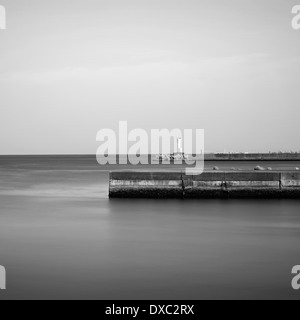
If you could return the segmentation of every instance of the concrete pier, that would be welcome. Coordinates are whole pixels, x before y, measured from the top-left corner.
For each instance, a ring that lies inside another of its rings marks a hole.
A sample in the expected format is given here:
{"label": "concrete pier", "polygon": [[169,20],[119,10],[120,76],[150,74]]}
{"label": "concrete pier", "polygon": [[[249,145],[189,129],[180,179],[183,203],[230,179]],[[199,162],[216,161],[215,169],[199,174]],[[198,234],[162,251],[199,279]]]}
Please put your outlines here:
{"label": "concrete pier", "polygon": [[300,161],[300,153],[293,153],[211,153],[205,154],[205,161]]}
{"label": "concrete pier", "polygon": [[213,198],[300,198],[300,172],[270,172],[262,171],[254,172],[250,171],[228,172],[222,172],[205,172],[201,175],[197,176],[188,176],[183,172],[110,172],[109,193],[110,198],[151,198],[162,199],[167,198],[190,199]]}

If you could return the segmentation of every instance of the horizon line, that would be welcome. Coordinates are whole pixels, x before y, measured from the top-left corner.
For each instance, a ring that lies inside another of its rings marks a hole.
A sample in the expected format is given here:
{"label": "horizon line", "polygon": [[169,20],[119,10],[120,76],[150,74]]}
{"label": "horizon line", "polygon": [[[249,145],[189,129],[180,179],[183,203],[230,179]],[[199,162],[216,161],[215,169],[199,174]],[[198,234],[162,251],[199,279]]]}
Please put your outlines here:
{"label": "horizon line", "polygon": [[[4,157],[23,156],[79,156],[93,156],[97,157],[97,154],[87,153],[45,153],[41,154],[37,153],[32,153],[34,154],[0,154],[0,157]],[[241,154],[247,155],[256,154],[262,154],[260,155],[269,154],[296,154],[300,153],[300,151],[278,151],[258,152],[238,152],[232,151],[234,152],[205,152],[204,155],[208,155],[215,154],[213,155],[220,154],[218,155]],[[158,154],[138,154],[136,155],[143,156],[155,156]],[[127,156],[130,154],[111,154],[113,155],[108,155],[111,156]]]}

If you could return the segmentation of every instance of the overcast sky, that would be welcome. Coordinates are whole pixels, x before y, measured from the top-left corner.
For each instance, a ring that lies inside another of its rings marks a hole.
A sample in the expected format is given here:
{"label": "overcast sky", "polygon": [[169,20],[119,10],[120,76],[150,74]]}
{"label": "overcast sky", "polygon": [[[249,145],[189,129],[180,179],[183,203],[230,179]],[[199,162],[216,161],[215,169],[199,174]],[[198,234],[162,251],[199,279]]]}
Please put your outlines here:
{"label": "overcast sky", "polygon": [[291,28],[292,7],[300,1],[293,0],[27,0],[0,0],[7,10],[7,31],[0,30],[0,154],[95,153],[97,148],[96,133],[103,128],[117,128],[119,120],[128,120],[130,128],[154,129],[158,128],[205,129],[206,137],[206,149],[210,151],[257,151],[300,150],[300,99],[299,95],[300,79],[300,30],[296,31]]}

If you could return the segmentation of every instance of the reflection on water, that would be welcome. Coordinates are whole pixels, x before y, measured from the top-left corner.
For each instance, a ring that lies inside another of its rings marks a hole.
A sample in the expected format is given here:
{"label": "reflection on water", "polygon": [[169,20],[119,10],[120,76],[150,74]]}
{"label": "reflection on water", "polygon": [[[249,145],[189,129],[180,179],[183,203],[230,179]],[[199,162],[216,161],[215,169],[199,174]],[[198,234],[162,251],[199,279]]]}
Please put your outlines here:
{"label": "reflection on water", "polygon": [[0,263],[6,267],[8,275],[8,291],[0,293],[0,299],[11,298],[48,298],[149,299],[254,298],[289,298],[300,299],[300,293],[291,289],[291,268],[300,262],[300,217],[298,201],[275,200],[210,200],[194,201],[116,200],[110,201],[107,197],[107,172],[85,171],[16,171],[0,170]]}

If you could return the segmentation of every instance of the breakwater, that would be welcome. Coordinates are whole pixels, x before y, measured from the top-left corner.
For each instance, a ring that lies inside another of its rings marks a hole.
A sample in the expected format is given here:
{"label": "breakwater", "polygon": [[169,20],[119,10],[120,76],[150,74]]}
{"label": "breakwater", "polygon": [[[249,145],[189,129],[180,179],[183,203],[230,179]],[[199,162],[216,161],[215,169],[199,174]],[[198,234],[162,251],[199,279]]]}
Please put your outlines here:
{"label": "breakwater", "polygon": [[205,161],[300,161],[300,153],[208,153],[204,155]]}
{"label": "breakwater", "polygon": [[183,172],[123,172],[111,172],[109,182],[109,194],[110,198],[151,198],[162,199],[167,198],[190,199],[213,198],[300,198],[300,172],[272,172],[262,171],[254,172],[250,171],[240,172],[206,172],[197,176],[188,176]]}

